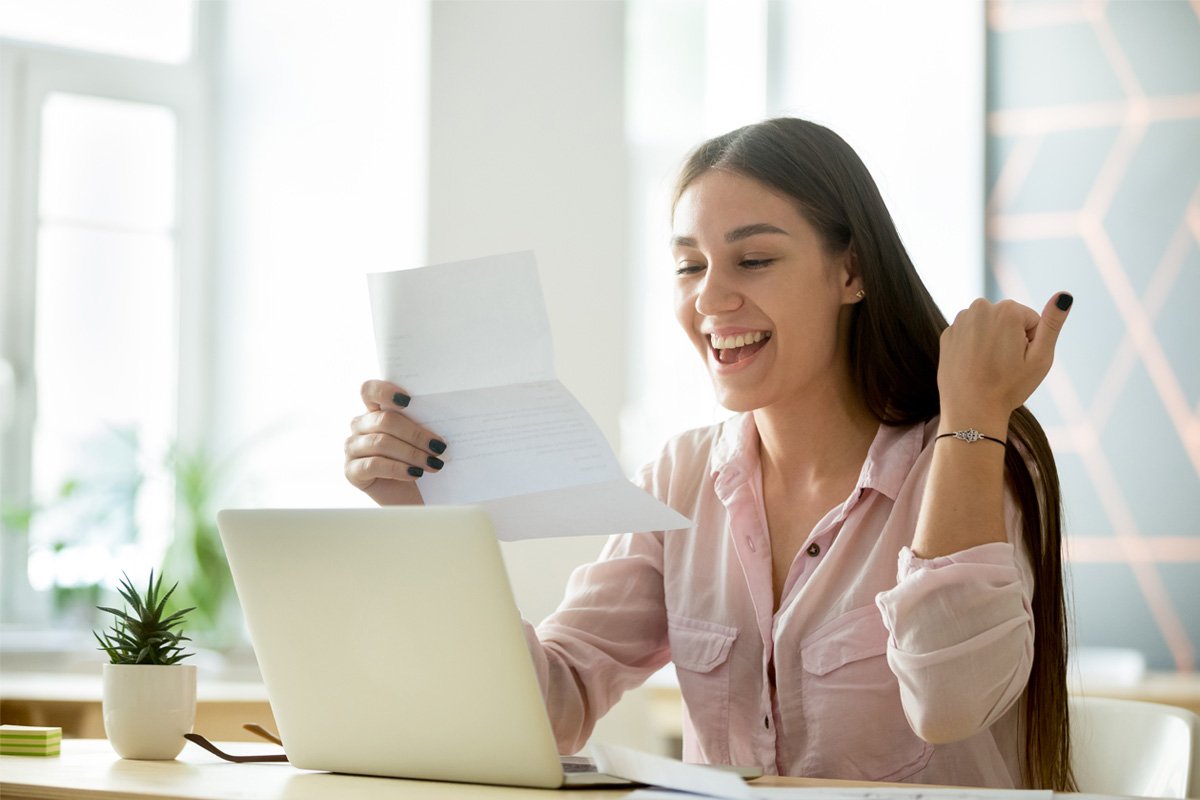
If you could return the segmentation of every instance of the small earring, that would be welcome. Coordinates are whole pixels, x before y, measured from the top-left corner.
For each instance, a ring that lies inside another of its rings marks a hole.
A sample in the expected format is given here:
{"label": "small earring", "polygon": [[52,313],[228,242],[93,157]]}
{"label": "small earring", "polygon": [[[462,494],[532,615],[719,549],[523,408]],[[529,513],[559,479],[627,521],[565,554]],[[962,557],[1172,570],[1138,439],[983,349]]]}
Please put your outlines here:
{"label": "small earring", "polygon": [[856,298],[860,300],[864,298],[865,296],[865,290],[860,289],[856,294]]}

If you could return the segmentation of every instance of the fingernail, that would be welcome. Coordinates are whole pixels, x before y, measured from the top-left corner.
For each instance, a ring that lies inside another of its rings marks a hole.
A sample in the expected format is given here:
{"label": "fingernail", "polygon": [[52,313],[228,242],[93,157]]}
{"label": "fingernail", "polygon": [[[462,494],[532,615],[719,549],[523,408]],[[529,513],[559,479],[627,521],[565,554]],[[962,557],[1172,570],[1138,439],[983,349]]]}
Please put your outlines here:
{"label": "fingernail", "polygon": [[425,471],[420,467],[410,466],[407,471],[410,476],[415,477],[421,477]]}
{"label": "fingernail", "polygon": [[434,456],[430,456],[426,459],[429,467],[435,469],[440,469],[444,467],[444,462],[436,457]]}
{"label": "fingernail", "polygon": [[394,404],[400,407],[407,407],[411,400],[410,396],[399,392],[398,392],[393,395],[393,400]]}
{"label": "fingernail", "polygon": [[429,448],[439,455],[445,452],[447,445],[443,442],[437,439],[432,439],[429,443]]}
{"label": "fingernail", "polygon": [[1058,297],[1056,301],[1056,305],[1059,310],[1066,311],[1070,308],[1073,302],[1073,297],[1070,293],[1063,292]]}

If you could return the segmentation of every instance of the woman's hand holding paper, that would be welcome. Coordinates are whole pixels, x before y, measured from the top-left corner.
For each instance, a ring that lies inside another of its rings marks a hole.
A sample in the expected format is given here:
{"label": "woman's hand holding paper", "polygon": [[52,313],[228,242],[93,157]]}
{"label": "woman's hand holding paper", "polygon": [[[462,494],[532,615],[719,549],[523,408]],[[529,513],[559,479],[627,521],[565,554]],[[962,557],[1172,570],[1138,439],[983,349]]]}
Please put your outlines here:
{"label": "woman's hand holding paper", "polygon": [[345,475],[351,484],[365,492],[380,505],[411,505],[424,503],[415,481],[426,472],[436,472],[445,465],[441,457],[447,446],[441,438],[412,420],[404,412],[410,401],[409,395],[400,387],[382,380],[368,380],[361,387],[361,396],[367,411],[351,421],[351,434],[345,442]]}

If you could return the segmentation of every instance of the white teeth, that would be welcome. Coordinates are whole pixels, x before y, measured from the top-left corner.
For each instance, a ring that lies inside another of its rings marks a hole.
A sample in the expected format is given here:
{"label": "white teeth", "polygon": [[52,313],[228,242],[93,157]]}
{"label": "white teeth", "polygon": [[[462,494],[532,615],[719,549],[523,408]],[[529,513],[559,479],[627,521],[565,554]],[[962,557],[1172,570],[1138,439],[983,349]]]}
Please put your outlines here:
{"label": "white teeth", "polygon": [[758,342],[770,337],[770,332],[757,331],[756,332],[736,335],[727,336],[709,335],[713,348],[719,350],[735,348]]}

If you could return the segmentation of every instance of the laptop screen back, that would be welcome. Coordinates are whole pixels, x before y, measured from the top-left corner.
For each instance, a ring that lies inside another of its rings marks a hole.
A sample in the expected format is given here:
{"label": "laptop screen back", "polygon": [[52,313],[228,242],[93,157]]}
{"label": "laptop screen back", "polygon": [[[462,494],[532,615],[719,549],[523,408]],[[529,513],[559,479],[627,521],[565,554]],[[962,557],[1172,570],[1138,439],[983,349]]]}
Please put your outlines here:
{"label": "laptop screen back", "polygon": [[501,554],[486,512],[471,507],[408,507],[352,510],[224,510],[217,521],[285,751],[296,767],[349,773],[500,784],[554,787],[562,783],[562,770]]}

